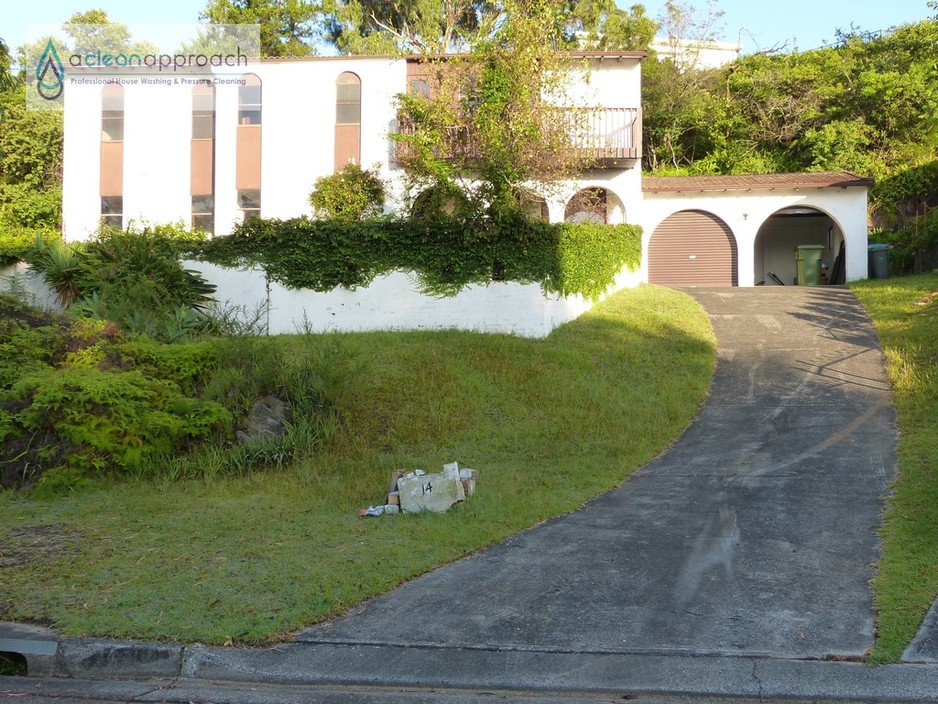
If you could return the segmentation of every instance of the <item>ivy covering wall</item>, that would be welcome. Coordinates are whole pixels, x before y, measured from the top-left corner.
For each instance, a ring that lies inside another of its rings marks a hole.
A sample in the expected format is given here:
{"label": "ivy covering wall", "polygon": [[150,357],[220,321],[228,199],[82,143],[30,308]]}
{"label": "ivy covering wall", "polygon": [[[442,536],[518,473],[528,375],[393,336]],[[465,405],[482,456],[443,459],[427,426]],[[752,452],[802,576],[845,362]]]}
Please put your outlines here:
{"label": "ivy covering wall", "polygon": [[416,273],[426,294],[453,295],[468,284],[483,284],[493,281],[539,282],[547,293],[581,294],[594,300],[606,290],[624,266],[635,271],[641,264],[641,229],[638,225],[569,224],[551,224],[519,217],[497,224],[489,220],[478,224],[455,218],[422,222],[389,219],[357,222],[300,218],[286,220],[253,219],[239,226],[232,235],[215,238],[203,245],[197,255],[204,260],[227,267],[261,266],[272,280],[290,288],[306,288],[322,292],[341,286],[350,289],[368,285],[375,277],[398,270]]}

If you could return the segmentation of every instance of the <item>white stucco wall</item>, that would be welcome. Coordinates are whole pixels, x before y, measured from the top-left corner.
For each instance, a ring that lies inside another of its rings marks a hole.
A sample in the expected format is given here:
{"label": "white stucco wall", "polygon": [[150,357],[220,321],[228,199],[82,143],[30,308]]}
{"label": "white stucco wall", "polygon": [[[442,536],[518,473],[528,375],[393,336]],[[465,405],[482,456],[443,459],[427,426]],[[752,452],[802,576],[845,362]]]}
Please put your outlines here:
{"label": "white stucco wall", "polygon": [[[313,60],[267,61],[253,63],[243,71],[257,75],[262,81],[262,115],[261,216],[283,218],[312,213],[308,198],[316,179],[334,171],[335,83],[340,74],[347,71],[357,74],[362,81],[361,160],[363,168],[378,165],[381,176],[390,182],[390,193],[400,195],[401,171],[390,164],[391,148],[388,133],[395,123],[394,97],[406,89],[406,61],[381,57],[319,57]],[[190,176],[192,84],[177,76],[164,75],[170,85],[137,84],[124,86],[124,165],[123,186],[125,226],[132,220],[151,223],[191,222]],[[96,77],[90,69],[80,74],[70,73],[66,87],[63,219],[66,240],[85,240],[97,229],[100,219],[100,121],[103,84],[71,83],[71,79]],[[227,82],[240,74],[222,73],[216,75],[215,166],[215,234],[226,234],[241,217],[235,184],[238,85]],[[640,63],[636,58],[593,63],[587,80],[574,82],[572,93],[593,106],[640,108]],[[621,173],[611,170],[583,180],[609,185],[630,211],[640,196],[640,176],[635,168]],[[583,184],[567,184],[566,193],[574,193]]]}
{"label": "white stucco wall", "polygon": [[798,190],[695,193],[644,193],[641,212],[636,221],[643,226],[643,261],[647,261],[648,245],[656,227],[671,214],[683,210],[702,210],[717,216],[727,224],[736,239],[739,265],[738,282],[740,286],[752,286],[756,283],[754,271],[755,252],[754,245],[759,230],[769,217],[783,208],[798,206],[813,208],[830,216],[846,241],[845,273],[848,281],[867,278],[867,196],[865,188],[803,188]]}
{"label": "white stucco wall", "polygon": [[[289,289],[277,283],[268,284],[263,271],[226,269],[209,263],[188,261],[185,267],[200,271],[206,279],[217,286],[215,297],[222,306],[239,306],[249,314],[266,308],[269,334],[294,334],[306,324],[315,332],[344,331],[457,329],[470,331],[508,333],[529,337],[543,337],[556,327],[574,319],[591,308],[594,303],[580,295],[565,296],[544,293],[538,284],[522,284],[514,282],[493,282],[487,285],[470,285],[453,297],[433,297],[420,293],[418,280],[411,273],[395,272],[378,277],[368,286],[354,290],[338,289],[321,293],[305,289]],[[622,270],[609,292],[639,285],[641,273]]]}
{"label": "white stucco wall", "polygon": [[640,108],[641,76],[640,63],[638,59],[624,58],[589,62],[585,70],[579,69],[572,73],[571,81],[566,89],[573,104],[587,107]]}
{"label": "white stucco wall", "polygon": [[65,112],[63,130],[64,144],[62,209],[63,237],[68,241],[83,240],[96,230],[101,216],[100,183],[101,86],[67,85],[64,95]]}

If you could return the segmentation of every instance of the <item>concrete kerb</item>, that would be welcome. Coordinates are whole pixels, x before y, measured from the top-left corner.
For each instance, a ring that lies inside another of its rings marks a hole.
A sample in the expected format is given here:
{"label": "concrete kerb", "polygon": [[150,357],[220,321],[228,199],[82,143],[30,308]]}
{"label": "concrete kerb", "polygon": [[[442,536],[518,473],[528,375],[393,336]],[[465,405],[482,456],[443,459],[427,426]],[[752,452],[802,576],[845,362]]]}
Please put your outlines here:
{"label": "concrete kerb", "polygon": [[96,680],[119,679],[167,679],[318,686],[328,685],[501,690],[580,693],[611,693],[659,696],[835,699],[841,701],[938,702],[938,664],[900,664],[872,668],[861,663],[692,653],[586,653],[417,647],[374,644],[319,644],[294,643],[265,648],[229,648],[81,638],[56,638],[49,630],[0,623],[0,642],[7,651],[13,646],[38,652],[26,653],[30,675]]}

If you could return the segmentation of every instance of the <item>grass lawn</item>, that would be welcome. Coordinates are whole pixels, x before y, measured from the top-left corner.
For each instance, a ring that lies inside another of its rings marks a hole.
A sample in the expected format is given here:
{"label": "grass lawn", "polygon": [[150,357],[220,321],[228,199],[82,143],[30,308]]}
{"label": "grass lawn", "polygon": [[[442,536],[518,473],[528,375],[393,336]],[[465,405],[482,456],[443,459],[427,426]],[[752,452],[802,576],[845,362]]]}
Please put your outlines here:
{"label": "grass lawn", "polygon": [[[0,619],[45,622],[66,634],[223,643],[265,643],[338,613],[422,573],[579,505],[619,483],[662,450],[692,419],[705,395],[714,365],[715,343],[705,314],[692,299],[676,291],[647,286],[618,293],[543,340],[448,331],[315,336],[312,343],[339,349],[344,380],[335,396],[339,423],[327,444],[311,460],[288,470],[199,480],[110,483],[54,500],[38,500],[11,493],[0,494]],[[356,509],[382,500],[393,469],[422,468],[433,471],[452,459],[480,471],[476,495],[447,513],[360,519]],[[281,343],[299,354],[303,338],[284,336]]]}
{"label": "grass lawn", "polygon": [[899,460],[898,477],[888,504],[881,534],[883,546],[874,587],[877,610],[877,639],[869,659],[875,663],[897,661],[918,629],[925,613],[938,593],[938,297],[928,297],[938,291],[938,274],[919,276],[861,282],[851,286],[874,320],[885,352],[888,372],[893,385],[899,428]]}

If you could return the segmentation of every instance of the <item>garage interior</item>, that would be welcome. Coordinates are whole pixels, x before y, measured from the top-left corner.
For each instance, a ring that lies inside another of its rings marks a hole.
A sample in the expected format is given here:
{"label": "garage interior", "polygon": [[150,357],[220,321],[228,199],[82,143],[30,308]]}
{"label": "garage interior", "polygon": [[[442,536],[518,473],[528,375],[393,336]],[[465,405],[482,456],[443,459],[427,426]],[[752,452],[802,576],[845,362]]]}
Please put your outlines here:
{"label": "garage interior", "polygon": [[[831,217],[820,211],[809,207],[790,207],[779,211],[768,218],[758,231],[754,248],[754,273],[756,285],[780,285],[773,274],[785,285],[796,285],[796,270],[795,249],[801,245],[819,245],[823,247],[821,254],[822,267],[821,284],[843,283],[842,273],[837,281],[838,272],[835,266],[837,256],[844,241],[843,233]],[[841,264],[840,272],[844,271]]]}

